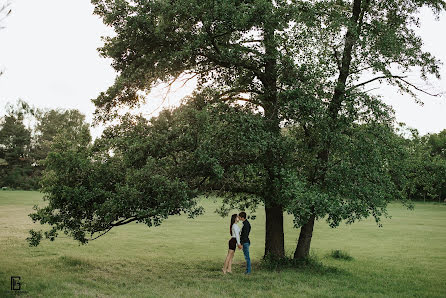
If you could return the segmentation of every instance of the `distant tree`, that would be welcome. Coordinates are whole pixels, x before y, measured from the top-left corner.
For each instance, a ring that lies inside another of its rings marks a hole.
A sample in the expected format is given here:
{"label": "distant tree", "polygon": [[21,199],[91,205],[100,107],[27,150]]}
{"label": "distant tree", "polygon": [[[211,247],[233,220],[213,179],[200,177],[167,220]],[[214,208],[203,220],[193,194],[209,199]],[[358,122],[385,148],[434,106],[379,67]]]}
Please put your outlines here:
{"label": "distant tree", "polygon": [[87,146],[91,141],[91,137],[89,128],[89,124],[85,122],[85,116],[77,110],[51,110],[45,111],[31,107],[29,104],[22,100],[18,100],[15,105],[11,104],[6,107],[6,115],[1,119],[0,126],[0,163],[1,183],[6,186],[24,189],[37,189],[45,159],[51,150],[51,146],[57,138],[62,138],[80,146]]}
{"label": "distant tree", "polygon": [[429,134],[427,142],[430,148],[431,154],[431,155],[436,156],[438,156],[446,160],[446,129],[444,129],[444,130],[437,134]]}
{"label": "distant tree", "polygon": [[425,136],[419,136],[415,130],[409,140],[407,140],[405,145],[408,149],[410,153],[407,172],[408,186],[408,195],[411,200],[434,201],[443,201],[446,197],[446,158],[444,154],[446,146],[445,135],[445,131],[435,134],[429,134]]}
{"label": "distant tree", "polygon": [[428,143],[430,147],[431,154],[436,161],[437,167],[437,175],[438,179],[437,182],[438,188],[437,192],[439,201],[446,201],[446,129],[437,134],[433,134],[429,135]]}
{"label": "distant tree", "polygon": [[34,159],[35,158],[37,162],[46,158],[51,149],[51,146],[55,138],[59,135],[63,135],[65,139],[71,140],[71,142],[84,146],[88,145],[91,141],[90,128],[89,124],[85,122],[85,116],[77,110],[55,110],[54,109],[47,111],[39,111],[36,115],[36,119],[37,123],[35,129]]}
{"label": "distant tree", "polygon": [[31,148],[31,129],[25,126],[24,122],[25,118],[32,110],[26,102],[19,100],[16,106],[10,105],[7,108],[7,113],[2,119],[0,123],[0,159],[2,159],[1,172],[0,180],[3,186],[7,186],[17,188],[31,189],[36,187],[36,182],[33,176],[32,161],[30,156]]}

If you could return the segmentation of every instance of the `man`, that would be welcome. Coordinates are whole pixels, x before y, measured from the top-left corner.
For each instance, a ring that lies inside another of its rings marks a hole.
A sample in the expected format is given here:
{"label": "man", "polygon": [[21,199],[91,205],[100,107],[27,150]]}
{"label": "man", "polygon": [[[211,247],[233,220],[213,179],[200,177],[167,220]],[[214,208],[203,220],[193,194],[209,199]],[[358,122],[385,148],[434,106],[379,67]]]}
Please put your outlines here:
{"label": "man", "polygon": [[250,242],[249,235],[251,228],[251,226],[249,222],[246,218],[246,213],[244,212],[240,212],[239,215],[240,220],[243,222],[243,226],[241,232],[240,240],[240,244],[238,246],[239,249],[243,249],[244,256],[246,261],[246,270],[245,274],[250,274],[251,272],[251,263],[249,253]]}

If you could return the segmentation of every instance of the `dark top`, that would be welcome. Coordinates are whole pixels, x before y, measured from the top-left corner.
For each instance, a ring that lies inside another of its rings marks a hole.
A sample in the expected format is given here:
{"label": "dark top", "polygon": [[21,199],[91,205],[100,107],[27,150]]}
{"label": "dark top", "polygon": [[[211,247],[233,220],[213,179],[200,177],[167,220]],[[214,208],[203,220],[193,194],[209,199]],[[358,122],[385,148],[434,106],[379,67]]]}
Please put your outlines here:
{"label": "dark top", "polygon": [[251,226],[248,220],[244,220],[246,221],[243,221],[243,226],[241,232],[240,240],[241,244],[246,243],[250,243],[249,235],[251,228]]}

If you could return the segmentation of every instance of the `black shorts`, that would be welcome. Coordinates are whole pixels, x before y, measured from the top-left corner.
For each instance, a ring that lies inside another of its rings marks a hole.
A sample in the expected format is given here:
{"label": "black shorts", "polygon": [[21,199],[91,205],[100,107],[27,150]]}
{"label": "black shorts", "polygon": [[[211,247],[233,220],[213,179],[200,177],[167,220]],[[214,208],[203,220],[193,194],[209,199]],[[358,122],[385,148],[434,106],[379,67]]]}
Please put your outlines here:
{"label": "black shorts", "polygon": [[229,248],[230,250],[234,250],[235,252],[236,248],[236,244],[237,244],[236,238],[231,238],[229,241]]}

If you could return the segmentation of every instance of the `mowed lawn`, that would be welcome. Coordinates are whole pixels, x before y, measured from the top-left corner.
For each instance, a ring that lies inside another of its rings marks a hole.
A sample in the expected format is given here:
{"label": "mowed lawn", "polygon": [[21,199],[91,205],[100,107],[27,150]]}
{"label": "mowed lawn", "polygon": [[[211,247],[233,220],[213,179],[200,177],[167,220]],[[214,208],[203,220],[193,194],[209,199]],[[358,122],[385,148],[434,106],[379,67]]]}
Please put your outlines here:
{"label": "mowed lawn", "polygon": [[[373,219],[332,229],[322,220],[316,223],[312,245],[312,254],[324,265],[318,269],[289,269],[271,272],[260,266],[264,248],[264,211],[259,209],[256,220],[252,220],[251,255],[253,262],[253,272],[251,276],[244,276],[244,260],[242,251],[236,250],[232,275],[222,275],[221,270],[227,251],[227,242],[229,238],[229,218],[221,218],[213,212],[219,204],[210,200],[201,202],[206,210],[205,214],[195,219],[189,219],[185,216],[171,217],[159,227],[149,228],[142,224],[132,224],[114,229],[108,234],[83,246],[62,234],[53,242],[46,240],[37,247],[29,247],[25,240],[30,228],[41,228],[26,215],[32,212],[32,205],[41,203],[42,196],[39,192],[0,191],[0,297],[14,296],[10,289],[10,276],[21,276],[22,296],[46,297],[90,296],[95,297],[221,297],[225,296],[258,297],[294,297],[298,296],[315,297],[446,297],[446,204],[417,203],[413,212],[396,203],[389,205],[390,219],[384,219],[382,228],[377,227]],[[293,254],[299,230],[292,228],[292,218],[286,215],[285,225],[286,249],[288,254]],[[328,254],[337,248],[347,252],[355,259],[351,261],[334,259]]]}

